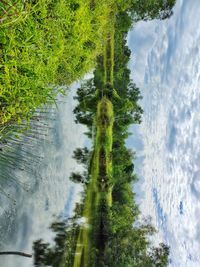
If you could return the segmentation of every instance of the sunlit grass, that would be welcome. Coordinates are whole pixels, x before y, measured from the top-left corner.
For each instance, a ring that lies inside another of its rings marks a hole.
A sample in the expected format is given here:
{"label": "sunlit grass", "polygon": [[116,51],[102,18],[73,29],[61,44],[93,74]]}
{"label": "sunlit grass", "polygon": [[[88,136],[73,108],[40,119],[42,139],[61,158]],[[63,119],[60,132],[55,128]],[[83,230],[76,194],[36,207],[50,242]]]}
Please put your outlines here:
{"label": "sunlit grass", "polygon": [[[86,220],[85,224],[81,226],[77,242],[76,251],[74,261],[74,267],[85,266],[89,266],[89,258],[91,261],[92,248],[95,247],[95,235],[98,231],[99,221],[98,223],[99,213],[99,208],[101,201],[105,199],[107,207],[111,207],[112,203],[112,192],[111,188],[112,174],[112,161],[111,157],[112,149],[112,131],[114,116],[112,103],[104,96],[101,101],[100,100],[97,107],[96,122],[95,120],[96,130],[96,134],[94,142],[94,150],[92,160],[91,168],[90,181],[87,188],[85,201],[84,202],[84,207],[83,216]],[[102,166],[101,165],[101,151],[105,152],[105,159],[106,179],[104,176],[106,188],[102,189],[102,178],[100,174]]]}
{"label": "sunlit grass", "polygon": [[0,4],[11,13],[9,15],[1,10],[2,21],[0,31],[0,130],[2,135],[12,125],[19,124],[24,120],[28,121],[32,116],[33,112],[48,102],[53,102],[59,92],[57,85],[69,85],[74,81],[80,78],[88,71],[95,66],[95,60],[97,56],[103,52],[105,37],[112,22],[109,20],[111,11],[113,10],[114,0],[110,1],[102,0],[93,2],[90,0],[60,0],[56,1],[48,0],[40,0],[31,2],[11,1],[7,5],[2,3]]}

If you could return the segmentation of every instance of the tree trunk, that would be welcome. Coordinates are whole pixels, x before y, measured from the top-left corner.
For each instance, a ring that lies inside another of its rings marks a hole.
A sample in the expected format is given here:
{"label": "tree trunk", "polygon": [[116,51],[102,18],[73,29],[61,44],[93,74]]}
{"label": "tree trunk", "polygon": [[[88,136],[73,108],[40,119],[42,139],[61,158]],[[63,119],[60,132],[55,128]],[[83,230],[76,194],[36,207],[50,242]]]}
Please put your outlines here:
{"label": "tree trunk", "polygon": [[23,253],[25,252],[13,251],[3,251],[5,252],[0,252],[0,255],[16,255],[20,256],[27,257],[31,258],[33,256],[31,254]]}

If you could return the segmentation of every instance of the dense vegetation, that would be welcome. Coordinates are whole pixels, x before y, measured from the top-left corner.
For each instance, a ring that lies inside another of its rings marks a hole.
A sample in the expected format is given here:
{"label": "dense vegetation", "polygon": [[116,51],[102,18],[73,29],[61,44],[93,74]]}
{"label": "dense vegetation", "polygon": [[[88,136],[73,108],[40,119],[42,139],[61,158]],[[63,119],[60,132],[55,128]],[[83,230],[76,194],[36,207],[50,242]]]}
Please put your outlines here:
{"label": "dense vegetation", "polygon": [[109,25],[109,15],[112,9],[113,1],[109,1],[109,5],[105,0],[96,1],[84,0],[61,0],[57,1],[45,0],[33,1],[13,1],[0,3],[1,20],[0,35],[0,130],[1,135],[12,129],[13,125],[22,123],[22,121],[30,119],[33,115],[34,111],[46,103],[55,101],[57,93],[62,91],[58,85],[68,85],[82,76],[94,66],[96,56],[102,52],[103,43],[102,42],[104,36]]}

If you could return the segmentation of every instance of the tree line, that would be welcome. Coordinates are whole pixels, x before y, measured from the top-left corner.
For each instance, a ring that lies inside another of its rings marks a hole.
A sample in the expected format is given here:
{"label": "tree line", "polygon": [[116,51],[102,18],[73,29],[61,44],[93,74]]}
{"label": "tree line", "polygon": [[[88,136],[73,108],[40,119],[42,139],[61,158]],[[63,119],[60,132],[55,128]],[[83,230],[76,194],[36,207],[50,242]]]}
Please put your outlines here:
{"label": "tree line", "polygon": [[[75,99],[79,101],[74,111],[76,122],[87,126],[86,136],[93,138],[95,132],[94,121],[94,117],[97,111],[97,106],[102,96],[102,89],[108,100],[109,98],[113,105],[115,119],[113,124],[112,161],[112,205],[108,210],[106,206],[102,206],[100,212],[105,212],[107,218],[104,222],[107,236],[104,246],[94,247],[91,252],[95,255],[95,266],[104,267],[114,266],[119,267],[126,267],[130,266],[134,267],[164,267],[168,265],[169,259],[169,247],[162,243],[156,247],[152,246],[148,238],[155,233],[155,230],[149,221],[140,222],[139,218],[140,212],[134,198],[135,194],[132,189],[135,183],[138,179],[134,171],[134,152],[126,148],[126,140],[130,134],[129,129],[130,125],[136,123],[141,123],[143,111],[138,103],[141,98],[140,90],[130,78],[130,71],[127,66],[130,56],[130,51],[126,44],[126,39],[128,31],[132,24],[132,20],[147,19],[152,19],[156,18],[163,19],[168,18],[172,13],[172,8],[175,1],[144,1],[129,1],[125,4],[120,0],[116,2],[118,6],[118,11],[116,15],[114,41],[114,58],[113,83],[104,83],[104,74],[105,68],[103,55],[98,56],[93,78],[88,80],[84,81],[78,90]],[[82,216],[85,197],[85,192],[82,199],[82,203],[77,204],[74,216],[64,222],[59,222],[54,229],[57,232],[55,240],[56,245],[52,247],[41,240],[34,242],[35,260],[35,266],[51,265],[55,267],[60,266],[73,266],[75,256],[75,248],[77,244],[77,238],[80,227],[79,221]],[[91,165],[90,167],[93,152],[85,148],[77,148],[74,152],[73,156],[78,162],[85,165],[85,171],[83,174],[72,172],[70,179],[74,182],[83,183],[86,192],[89,181]],[[99,249],[103,250],[99,254]]]}

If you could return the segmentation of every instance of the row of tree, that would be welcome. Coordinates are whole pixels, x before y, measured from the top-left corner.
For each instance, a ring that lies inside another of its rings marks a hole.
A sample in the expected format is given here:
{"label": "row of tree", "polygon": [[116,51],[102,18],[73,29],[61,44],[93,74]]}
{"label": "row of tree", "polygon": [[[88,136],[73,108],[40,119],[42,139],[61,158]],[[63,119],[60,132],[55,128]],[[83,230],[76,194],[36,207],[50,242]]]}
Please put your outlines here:
{"label": "row of tree", "polygon": [[[112,102],[114,109],[115,118],[113,128],[112,164],[113,168],[112,183],[112,205],[110,208],[102,206],[99,212],[105,212],[107,217],[104,221],[107,237],[104,246],[100,244],[92,249],[91,254],[96,255],[96,261],[95,266],[102,267],[109,267],[113,266],[120,267],[164,267],[168,265],[169,257],[169,247],[163,243],[156,247],[152,246],[148,238],[155,233],[155,230],[149,221],[140,222],[139,217],[139,210],[134,198],[133,187],[137,179],[134,169],[133,159],[135,153],[126,147],[126,140],[129,135],[129,128],[131,124],[141,122],[142,115],[143,111],[138,102],[141,98],[140,91],[130,78],[130,71],[127,66],[130,59],[130,51],[126,44],[126,39],[128,31],[132,24],[132,18],[139,19],[168,18],[172,13],[172,7],[175,1],[163,1],[159,0],[151,1],[146,0],[140,1],[129,1],[125,4],[119,0],[117,2],[119,12],[116,15],[114,43],[115,50],[114,57],[114,79],[113,84],[104,84],[104,68],[103,55],[97,58],[97,66],[94,72],[94,77],[82,83],[81,87],[77,91],[76,100],[78,100],[78,104],[74,110],[76,122],[87,126],[87,136],[92,138],[95,133],[94,124],[94,118],[96,114],[97,105],[102,96],[102,88],[106,95]],[[64,222],[55,223],[53,229],[56,233],[55,242],[55,246],[52,247],[41,240],[34,242],[35,260],[35,266],[45,266],[49,265],[54,267],[69,266],[73,266],[75,256],[75,248],[77,244],[77,238],[80,226],[80,219],[82,216],[85,195],[83,195],[82,203],[77,204],[74,217]],[[74,157],[79,164],[84,164],[85,170],[84,174],[76,173],[72,173],[70,178],[74,182],[78,182],[83,184],[86,192],[90,174],[90,168],[92,153],[88,148],[77,148],[74,152]]]}

